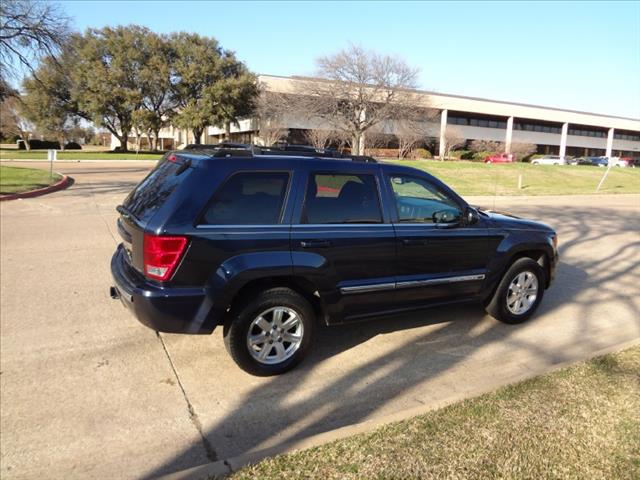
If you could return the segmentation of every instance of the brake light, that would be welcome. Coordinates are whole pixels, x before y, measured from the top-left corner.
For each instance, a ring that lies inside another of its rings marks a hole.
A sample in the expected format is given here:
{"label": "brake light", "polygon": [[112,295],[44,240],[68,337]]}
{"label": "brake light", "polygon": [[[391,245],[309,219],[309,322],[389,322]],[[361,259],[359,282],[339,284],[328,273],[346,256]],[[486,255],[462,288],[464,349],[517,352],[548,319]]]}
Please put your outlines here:
{"label": "brake light", "polygon": [[178,157],[175,155],[173,154],[167,157],[167,161],[171,162],[172,163],[177,163]]}
{"label": "brake light", "polygon": [[170,279],[182,257],[188,242],[187,238],[182,236],[157,236],[144,233],[144,240],[143,252],[144,266],[144,273],[147,278],[163,281]]}

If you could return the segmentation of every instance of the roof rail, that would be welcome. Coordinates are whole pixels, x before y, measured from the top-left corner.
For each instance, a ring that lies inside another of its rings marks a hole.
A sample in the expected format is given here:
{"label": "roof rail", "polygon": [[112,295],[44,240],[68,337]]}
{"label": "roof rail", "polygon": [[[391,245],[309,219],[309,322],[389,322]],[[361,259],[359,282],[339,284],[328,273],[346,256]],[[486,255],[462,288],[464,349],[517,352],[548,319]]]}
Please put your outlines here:
{"label": "roof rail", "polygon": [[331,149],[325,149],[319,150],[312,146],[302,145],[290,145],[262,146],[229,142],[222,142],[218,144],[189,144],[183,149],[189,151],[200,151],[216,158],[223,157],[247,157],[267,155],[308,157],[313,158],[329,158],[349,160],[358,162],[373,163],[378,163],[373,157],[362,155],[347,155]]}

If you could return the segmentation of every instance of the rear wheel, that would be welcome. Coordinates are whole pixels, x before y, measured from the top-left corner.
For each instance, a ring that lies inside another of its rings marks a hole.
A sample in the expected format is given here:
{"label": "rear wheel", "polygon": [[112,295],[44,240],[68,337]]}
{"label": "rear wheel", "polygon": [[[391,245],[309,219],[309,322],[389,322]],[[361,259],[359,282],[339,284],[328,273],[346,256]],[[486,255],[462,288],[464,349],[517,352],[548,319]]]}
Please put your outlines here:
{"label": "rear wheel", "polygon": [[309,349],[315,323],[313,309],[307,300],[292,290],[278,287],[262,291],[250,302],[241,306],[233,316],[231,323],[225,326],[224,339],[227,350],[238,366],[249,373],[262,376],[281,374],[291,369],[301,361]]}
{"label": "rear wheel", "polygon": [[486,311],[495,318],[505,323],[515,324],[527,321],[538,307],[544,294],[545,274],[540,265],[530,258],[520,258],[514,262],[504,275],[493,296],[486,307]]}

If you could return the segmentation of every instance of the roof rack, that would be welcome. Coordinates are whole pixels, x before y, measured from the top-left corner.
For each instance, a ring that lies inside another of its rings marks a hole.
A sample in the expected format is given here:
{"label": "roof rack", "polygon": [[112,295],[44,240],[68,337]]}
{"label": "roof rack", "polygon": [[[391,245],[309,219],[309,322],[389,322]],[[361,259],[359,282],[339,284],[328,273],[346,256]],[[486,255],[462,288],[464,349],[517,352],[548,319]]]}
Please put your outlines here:
{"label": "roof rack", "polygon": [[189,151],[196,151],[206,153],[213,157],[249,157],[267,155],[308,157],[313,158],[329,158],[349,160],[358,162],[373,163],[378,163],[373,157],[362,155],[350,155],[344,154],[332,149],[325,149],[319,150],[312,146],[306,145],[277,145],[268,147],[255,145],[229,142],[222,142],[218,144],[189,144],[183,149]]}

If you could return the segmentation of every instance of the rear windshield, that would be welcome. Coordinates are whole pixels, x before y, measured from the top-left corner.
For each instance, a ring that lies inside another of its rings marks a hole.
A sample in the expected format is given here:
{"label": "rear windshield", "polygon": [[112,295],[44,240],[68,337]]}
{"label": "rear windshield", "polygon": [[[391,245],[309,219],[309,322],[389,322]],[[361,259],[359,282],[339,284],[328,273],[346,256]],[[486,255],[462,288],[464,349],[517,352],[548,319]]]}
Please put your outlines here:
{"label": "rear windshield", "polygon": [[125,200],[123,204],[135,218],[144,223],[148,222],[156,211],[163,205],[186,175],[184,167],[181,163],[174,163],[169,161],[161,160],[158,164],[143,181],[138,184]]}

